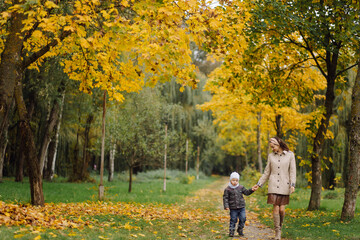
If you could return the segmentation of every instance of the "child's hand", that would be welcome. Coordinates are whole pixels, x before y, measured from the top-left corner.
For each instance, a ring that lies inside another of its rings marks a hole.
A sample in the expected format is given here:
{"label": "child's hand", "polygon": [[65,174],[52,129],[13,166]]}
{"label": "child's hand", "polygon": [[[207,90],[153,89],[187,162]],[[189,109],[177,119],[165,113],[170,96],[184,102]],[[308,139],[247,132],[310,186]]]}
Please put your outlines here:
{"label": "child's hand", "polygon": [[260,187],[257,185],[255,185],[252,187],[252,191],[254,191],[254,192]]}
{"label": "child's hand", "polygon": [[225,208],[225,210],[229,210],[229,208]]}

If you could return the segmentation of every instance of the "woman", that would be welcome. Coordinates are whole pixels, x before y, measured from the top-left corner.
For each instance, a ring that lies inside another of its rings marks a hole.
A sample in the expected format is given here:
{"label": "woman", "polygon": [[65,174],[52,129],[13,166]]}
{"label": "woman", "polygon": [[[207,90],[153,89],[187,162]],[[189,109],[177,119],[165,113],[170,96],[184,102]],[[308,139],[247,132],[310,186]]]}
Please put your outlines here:
{"label": "woman", "polygon": [[257,184],[252,188],[256,190],[264,185],[267,180],[269,180],[268,185],[268,196],[267,203],[273,205],[273,218],[275,230],[275,239],[281,239],[281,229],[285,214],[285,205],[289,204],[289,195],[295,191],[296,175],[296,166],[294,153],[290,151],[288,147],[285,142],[281,139],[277,137],[270,138],[269,145],[273,152],[269,154],[268,159],[267,165],[262,176],[259,180]]}

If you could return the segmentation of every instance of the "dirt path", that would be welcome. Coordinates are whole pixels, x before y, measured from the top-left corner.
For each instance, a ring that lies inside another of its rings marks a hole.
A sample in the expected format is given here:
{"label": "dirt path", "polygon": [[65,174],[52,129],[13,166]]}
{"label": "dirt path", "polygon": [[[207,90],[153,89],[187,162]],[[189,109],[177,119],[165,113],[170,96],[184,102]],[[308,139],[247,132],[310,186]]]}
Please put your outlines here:
{"label": "dirt path", "polygon": [[[229,219],[229,212],[223,209],[222,198],[223,192],[228,183],[228,177],[223,177],[211,184],[208,188],[198,191],[195,196],[187,198],[187,204],[191,204],[193,206],[197,206],[211,210],[208,212],[215,215],[213,217],[221,221],[223,228],[223,232],[224,233],[220,232],[224,239],[229,239],[228,235]],[[239,239],[264,240],[273,239],[274,233],[272,229],[260,223],[257,213],[252,212],[247,209],[246,216],[247,214],[247,219],[244,230],[244,236],[240,238],[237,234],[233,239]],[[245,196],[246,202],[255,201],[255,198],[249,196]]]}

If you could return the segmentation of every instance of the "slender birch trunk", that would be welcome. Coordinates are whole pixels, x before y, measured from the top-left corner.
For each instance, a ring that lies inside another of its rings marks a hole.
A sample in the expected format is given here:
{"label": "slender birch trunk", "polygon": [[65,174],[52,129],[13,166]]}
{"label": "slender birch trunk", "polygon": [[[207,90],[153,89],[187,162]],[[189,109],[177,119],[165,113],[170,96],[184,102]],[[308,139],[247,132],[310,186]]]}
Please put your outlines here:
{"label": "slender birch trunk", "polygon": [[164,154],[164,174],[163,187],[163,191],[166,191],[166,175],[167,159],[167,129],[168,127],[166,123],[165,125],[165,139]]}
{"label": "slender birch trunk", "polygon": [[197,158],[196,171],[197,175],[196,178],[198,181],[199,177],[199,173],[200,161],[200,146],[198,146],[197,149]]}
{"label": "slender birch trunk", "polygon": [[46,124],[45,131],[42,142],[40,151],[38,156],[40,163],[40,173],[42,176],[49,145],[51,141],[52,135],[54,131],[54,129],[58,120],[60,108],[59,103],[55,101],[50,113],[49,118]]}
{"label": "slender birch trunk", "polygon": [[116,151],[116,144],[113,140],[112,142],[113,142],[110,148],[110,152],[109,156],[110,154],[109,161],[109,171],[108,180],[109,182],[113,181],[114,171],[114,162]]}
{"label": "slender birch trunk", "polygon": [[62,99],[61,100],[59,116],[56,127],[55,134],[53,141],[53,148],[51,152],[53,153],[48,156],[49,159],[48,170],[49,171],[47,179],[51,181],[54,177],[55,172],[56,160],[58,147],[59,139],[59,135],[61,127],[61,123],[62,119],[63,111],[65,96],[65,90],[62,95]]}

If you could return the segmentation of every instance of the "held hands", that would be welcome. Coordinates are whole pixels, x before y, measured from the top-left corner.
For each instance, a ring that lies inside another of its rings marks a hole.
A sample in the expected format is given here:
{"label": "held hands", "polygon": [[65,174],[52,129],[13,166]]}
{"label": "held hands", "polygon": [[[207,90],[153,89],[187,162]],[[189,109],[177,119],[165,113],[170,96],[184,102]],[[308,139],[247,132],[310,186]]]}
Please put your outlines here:
{"label": "held hands", "polygon": [[[252,188],[252,191],[256,192],[254,191],[258,190],[259,186],[258,185],[254,185]],[[290,187],[290,194],[294,193],[295,189],[294,187]]]}

